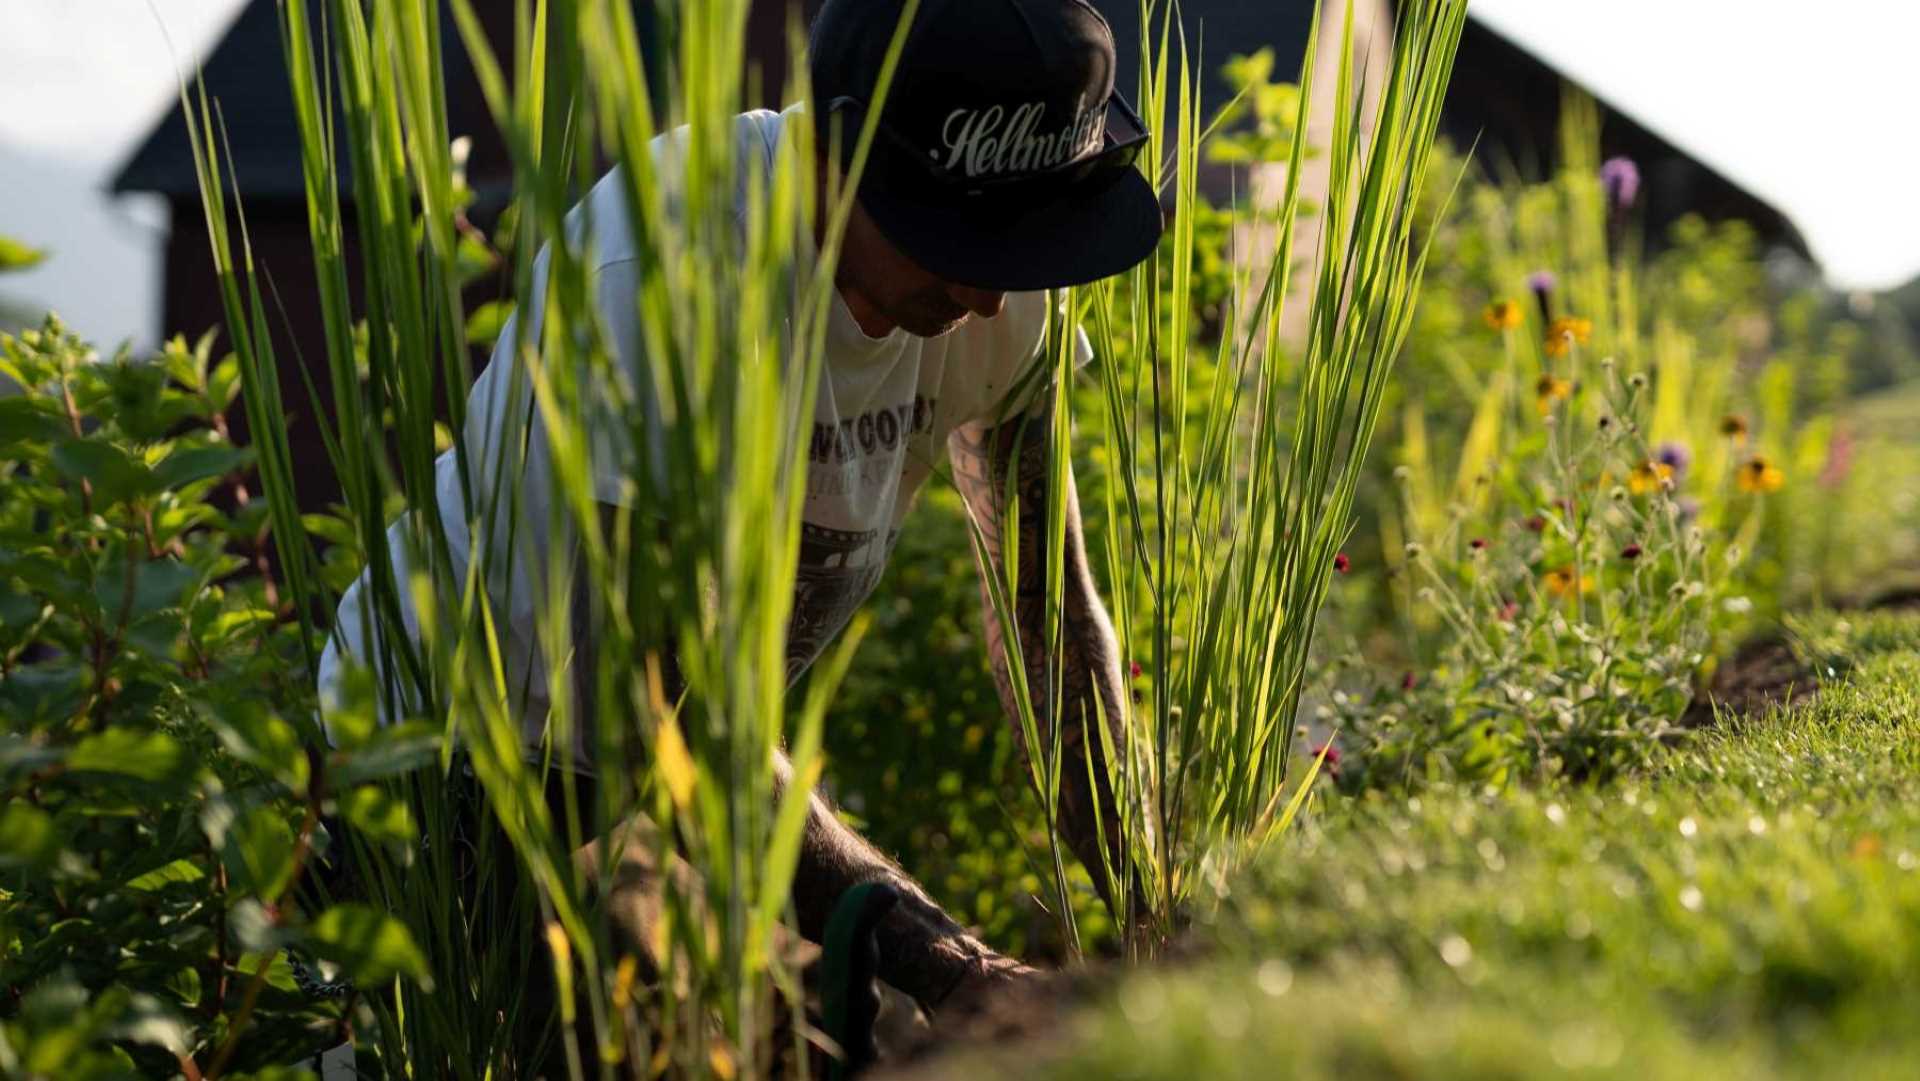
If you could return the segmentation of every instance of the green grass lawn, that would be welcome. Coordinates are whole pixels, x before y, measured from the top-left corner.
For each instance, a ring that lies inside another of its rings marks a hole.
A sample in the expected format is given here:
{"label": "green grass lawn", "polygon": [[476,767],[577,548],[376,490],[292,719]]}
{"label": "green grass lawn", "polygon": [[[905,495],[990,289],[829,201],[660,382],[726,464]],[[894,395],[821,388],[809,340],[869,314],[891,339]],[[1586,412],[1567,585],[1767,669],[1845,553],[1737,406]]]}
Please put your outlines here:
{"label": "green grass lawn", "polygon": [[[1726,722],[1677,750],[1653,772],[1601,789],[1565,787],[1500,794],[1431,788],[1411,797],[1331,798],[1251,875],[1228,885],[1219,913],[1200,928],[1201,958],[1123,979],[1052,1039],[1004,1052],[987,1070],[1013,1076],[1180,1078],[1329,1077],[1920,1077],[1920,615],[1852,615],[1811,619],[1802,628],[1802,650],[1838,673],[1812,705],[1751,720]],[[951,1062],[952,1076],[988,1076],[980,1062]]]}

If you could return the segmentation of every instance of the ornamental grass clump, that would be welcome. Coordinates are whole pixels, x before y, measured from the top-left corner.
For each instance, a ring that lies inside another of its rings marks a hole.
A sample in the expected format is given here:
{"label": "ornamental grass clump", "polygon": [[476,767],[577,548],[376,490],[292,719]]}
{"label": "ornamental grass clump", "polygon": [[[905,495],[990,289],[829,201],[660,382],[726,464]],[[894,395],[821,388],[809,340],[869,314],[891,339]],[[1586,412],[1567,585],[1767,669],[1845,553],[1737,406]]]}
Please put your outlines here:
{"label": "ornamental grass clump", "polygon": [[[1359,92],[1352,7],[1333,20],[1338,40],[1310,39],[1290,131],[1307,132],[1317,67],[1332,68],[1332,133],[1325,147],[1290,139],[1284,187],[1272,205],[1239,209],[1238,227],[1270,238],[1236,262],[1216,338],[1196,325],[1198,172],[1213,125],[1201,112],[1199,75],[1168,4],[1143,11],[1150,33],[1138,96],[1144,116],[1165,118],[1144,156],[1172,211],[1158,254],[1125,274],[1078,291],[1067,308],[1086,325],[1098,362],[1101,414],[1086,419],[1105,463],[1092,498],[1107,527],[1090,542],[1121,642],[1145,674],[1143,700],[1101,727],[1117,811],[1109,820],[1119,857],[1098,868],[1133,952],[1155,951],[1218,879],[1279,833],[1303,805],[1314,768],[1294,756],[1294,722],[1316,619],[1351,528],[1354,492],[1425,265],[1414,210],[1427,186],[1429,155],[1466,8],[1456,0],[1424,0],[1401,6],[1391,59],[1374,106]],[[1034,755],[1033,785],[1052,821],[1064,770],[1097,769],[1091,755],[1069,756],[1042,738],[1036,706],[1060,691],[1033,673],[1020,680],[1020,711]],[[1306,214],[1300,186],[1311,150],[1328,169],[1317,255],[1296,277],[1294,242]],[[1055,447],[1066,446],[1069,352],[1059,335]],[[1053,912],[1071,913],[1060,841],[1052,842]],[[1290,346],[1281,334],[1283,316],[1305,327],[1304,344]],[[1055,567],[1063,536],[1057,499],[1049,520]],[[1003,624],[1014,582],[995,590]],[[1058,612],[1060,582],[1048,581],[1049,612]],[[1058,620],[1049,616],[1049,642],[1058,650]]]}
{"label": "ornamental grass clump", "polygon": [[[514,170],[513,319],[500,330],[514,391],[492,403],[507,434],[483,455],[463,436],[470,371],[458,215],[466,203],[447,120],[441,12],[431,1],[283,3],[281,9],[325,335],[315,378],[331,383],[335,408],[320,419],[366,574],[360,627],[332,629],[371,645],[329,711],[330,740],[363,740],[378,719],[418,741],[422,766],[389,787],[419,817],[424,843],[396,848],[352,842],[356,881],[421,944],[434,980],[362,985],[363,1043],[421,1075],[476,1078],[531,1071],[534,1046],[549,1075],[596,1076],[624,1062],[702,1074],[760,1076],[800,1054],[800,1027],[773,1034],[799,994],[797,977],[781,949],[801,829],[818,771],[821,717],[858,630],[819,664],[803,701],[789,699],[784,651],[826,304],[852,186],[815,192],[813,130],[803,118],[770,156],[739,155],[736,116],[744,110],[746,0],[702,0],[653,25],[644,55],[632,5],[616,0],[520,0],[510,57],[496,55],[469,0],[450,8]],[[265,294],[243,232],[228,231],[225,149],[215,107],[203,98],[189,104],[207,217],[293,608],[309,626],[333,601],[299,520]],[[639,374],[616,369],[582,224],[567,213],[606,163],[641,274],[632,304],[652,365]],[[638,852],[661,869],[657,941],[623,940],[597,888]],[[542,667],[513,673],[501,666],[508,613],[494,609],[486,583],[526,578]],[[596,488],[588,416],[625,439],[637,462],[614,493]],[[552,703],[542,742],[528,758],[520,714],[531,698]],[[484,795],[477,854],[453,808],[472,784]],[[436,406],[451,404],[452,455],[440,465]],[[856,145],[855,176],[871,135],[868,129],[818,133]],[[511,903],[488,905],[470,885],[497,877]],[[579,754],[601,765],[592,789],[570,769]],[[800,242],[825,212],[817,260]],[[673,421],[650,429],[642,396]],[[774,749],[785,746],[793,774],[776,776]],[[614,841],[575,858],[585,842],[617,830]],[[361,259],[345,258],[347,230],[357,230]],[[342,182],[351,179],[355,214],[343,213]]]}

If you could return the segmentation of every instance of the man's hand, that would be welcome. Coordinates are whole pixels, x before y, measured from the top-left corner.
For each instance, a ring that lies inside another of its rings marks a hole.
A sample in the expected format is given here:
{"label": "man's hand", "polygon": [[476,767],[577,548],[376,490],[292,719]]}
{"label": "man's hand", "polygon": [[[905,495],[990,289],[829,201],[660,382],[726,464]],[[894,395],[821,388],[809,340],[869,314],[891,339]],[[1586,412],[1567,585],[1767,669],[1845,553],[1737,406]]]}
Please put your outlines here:
{"label": "man's hand", "polygon": [[987,1012],[994,999],[1045,979],[1046,974],[1011,958],[989,952],[932,1006],[932,1024],[936,1032],[948,1032]]}

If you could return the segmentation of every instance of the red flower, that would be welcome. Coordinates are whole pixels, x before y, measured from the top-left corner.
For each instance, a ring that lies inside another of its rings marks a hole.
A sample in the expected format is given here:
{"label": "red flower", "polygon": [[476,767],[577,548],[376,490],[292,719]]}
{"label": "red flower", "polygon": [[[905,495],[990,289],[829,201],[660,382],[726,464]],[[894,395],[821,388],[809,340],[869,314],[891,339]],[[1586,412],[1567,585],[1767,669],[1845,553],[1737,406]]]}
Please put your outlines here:
{"label": "red flower", "polygon": [[1330,737],[1319,746],[1314,748],[1312,752],[1315,757],[1320,757],[1324,752],[1323,770],[1330,776],[1336,779],[1340,776],[1341,751]]}
{"label": "red flower", "polygon": [[1546,525],[1546,519],[1538,513],[1527,518],[1524,523],[1527,529],[1533,532],[1538,533],[1543,531]]}
{"label": "red flower", "polygon": [[1350,568],[1350,561],[1348,556],[1344,552],[1336,554],[1334,558],[1333,565],[1337,573],[1346,574]]}
{"label": "red flower", "polygon": [[1485,550],[1488,546],[1488,542],[1485,538],[1475,537],[1469,541],[1469,547],[1474,550]]}
{"label": "red flower", "polygon": [[1629,543],[1620,553],[1621,558],[1628,561],[1633,561],[1640,557],[1643,553],[1643,549],[1641,545],[1637,543]]}
{"label": "red flower", "polygon": [[1130,664],[1130,677],[1135,680],[1140,679],[1143,673],[1143,669],[1138,661],[1132,661]]}
{"label": "red flower", "polygon": [[1418,681],[1414,671],[1408,671],[1403,674],[1400,685],[1403,691],[1410,691],[1416,687]]}
{"label": "red flower", "polygon": [[1514,600],[1506,600],[1499,609],[1498,618],[1503,622],[1514,622],[1520,606]]}

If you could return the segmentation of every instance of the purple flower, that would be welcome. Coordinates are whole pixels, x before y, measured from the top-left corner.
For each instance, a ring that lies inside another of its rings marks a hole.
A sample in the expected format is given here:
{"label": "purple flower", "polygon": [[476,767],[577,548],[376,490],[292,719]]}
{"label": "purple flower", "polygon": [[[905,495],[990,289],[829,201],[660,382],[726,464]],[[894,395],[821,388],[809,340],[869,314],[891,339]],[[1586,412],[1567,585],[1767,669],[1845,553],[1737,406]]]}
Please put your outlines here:
{"label": "purple flower", "polygon": [[1600,168],[1599,176],[1611,210],[1622,211],[1635,204],[1641,179],[1637,166],[1633,160],[1624,156],[1616,156],[1605,161]]}
{"label": "purple flower", "polygon": [[1679,441],[1665,441],[1656,448],[1655,461],[1671,468],[1673,472],[1673,480],[1677,483],[1684,478],[1691,464],[1692,458],[1691,450],[1686,443]]}
{"label": "purple flower", "polygon": [[1539,306],[1544,323],[1552,323],[1552,310],[1551,295],[1557,283],[1557,278],[1550,270],[1542,269],[1534,272],[1527,279],[1528,288],[1533,292]]}
{"label": "purple flower", "polygon": [[1699,500],[1691,497],[1682,497],[1676,501],[1676,508],[1678,515],[1678,520],[1683,524],[1690,522],[1696,518],[1700,512],[1701,506]]}

